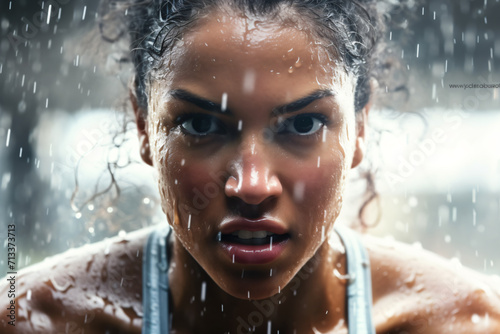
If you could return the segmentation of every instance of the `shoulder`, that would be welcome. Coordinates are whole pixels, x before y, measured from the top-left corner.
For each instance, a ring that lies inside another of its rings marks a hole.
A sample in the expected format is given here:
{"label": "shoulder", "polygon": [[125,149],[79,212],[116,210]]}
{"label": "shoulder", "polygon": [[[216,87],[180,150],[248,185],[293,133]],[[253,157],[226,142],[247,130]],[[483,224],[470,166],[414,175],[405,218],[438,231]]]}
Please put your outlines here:
{"label": "shoulder", "polygon": [[390,240],[382,239],[370,236],[363,236],[364,243],[370,255],[372,278],[374,310],[374,320],[377,326],[377,332],[384,333],[396,332],[419,333],[500,333],[500,277],[484,275],[462,266],[457,262],[451,261],[417,247]]}
{"label": "shoulder", "polygon": [[[123,237],[116,237],[68,251],[47,259],[42,262],[22,270],[15,276],[15,291],[13,297],[0,299],[0,309],[6,310],[12,299],[15,306],[15,327],[8,323],[9,319],[3,313],[0,322],[0,332],[5,333],[13,332],[32,333],[57,333],[62,332],[71,333],[90,332],[95,333],[140,332],[142,308],[142,250],[148,236],[154,228],[148,228],[127,234]],[[0,283],[0,295],[6,296],[11,286],[6,277]]]}

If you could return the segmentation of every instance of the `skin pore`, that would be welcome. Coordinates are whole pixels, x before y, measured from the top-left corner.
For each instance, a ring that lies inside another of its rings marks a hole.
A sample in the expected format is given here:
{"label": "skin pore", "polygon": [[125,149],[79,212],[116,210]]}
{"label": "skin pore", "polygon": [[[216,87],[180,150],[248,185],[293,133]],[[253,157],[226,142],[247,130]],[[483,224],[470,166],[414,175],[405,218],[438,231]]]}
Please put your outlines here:
{"label": "skin pore", "polygon": [[[364,148],[364,121],[368,109],[361,111],[362,120],[357,125],[354,107],[354,78],[332,60],[324,45],[318,43],[312,32],[275,21],[258,21],[253,18],[216,11],[199,21],[178,43],[163,68],[154,73],[150,82],[149,112],[145,119],[141,119],[141,111],[136,108],[143,160],[156,168],[163,209],[174,232],[169,276],[173,305],[173,328],[179,332],[201,332],[210,320],[214,332],[237,328],[256,309],[252,300],[268,301],[274,305],[268,319],[276,330],[287,333],[309,333],[314,328],[323,332],[345,326],[345,285],[334,274],[334,269],[345,274],[344,256],[341,244],[332,227],[340,212],[347,172],[361,161]],[[272,262],[264,264],[236,264],[222,250],[216,237],[226,221],[236,217],[273,219],[285,228],[290,237],[282,254]],[[297,278],[297,274],[306,263],[311,269],[306,279]],[[206,292],[206,300],[199,299],[202,284]],[[267,321],[257,328],[257,332],[267,330]]]}

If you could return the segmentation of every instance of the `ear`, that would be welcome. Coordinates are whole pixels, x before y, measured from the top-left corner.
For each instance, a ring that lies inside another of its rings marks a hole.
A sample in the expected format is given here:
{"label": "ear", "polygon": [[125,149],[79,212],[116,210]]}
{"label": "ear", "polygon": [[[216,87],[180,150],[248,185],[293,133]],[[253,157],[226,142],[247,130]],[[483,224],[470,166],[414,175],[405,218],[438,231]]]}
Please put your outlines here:
{"label": "ear", "polygon": [[136,121],[139,139],[140,149],[140,155],[144,162],[151,166],[153,165],[150,147],[149,142],[149,138],[147,125],[148,125],[146,112],[138,105],[137,97],[135,93],[133,88],[129,88],[129,95],[133,109]]}
{"label": "ear", "polygon": [[356,140],[354,153],[351,168],[354,168],[358,166],[364,158],[366,150],[366,140],[367,122],[368,116],[371,106],[371,100],[359,113],[356,117]]}

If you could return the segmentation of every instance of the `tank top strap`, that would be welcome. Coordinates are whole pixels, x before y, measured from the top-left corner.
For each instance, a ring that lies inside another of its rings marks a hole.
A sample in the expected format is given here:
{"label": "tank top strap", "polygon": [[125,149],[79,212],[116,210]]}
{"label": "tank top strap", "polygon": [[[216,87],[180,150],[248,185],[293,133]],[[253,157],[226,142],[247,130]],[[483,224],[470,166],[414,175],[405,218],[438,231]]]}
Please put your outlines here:
{"label": "tank top strap", "polygon": [[371,273],[368,254],[357,233],[347,227],[335,225],[335,229],[343,242],[346,252],[348,277],[347,300],[348,334],[375,334],[375,331],[372,318],[372,300]]}
{"label": "tank top strap", "polygon": [[143,294],[143,317],[142,334],[169,334],[169,302],[168,263],[167,244],[168,238],[171,232],[171,228],[167,226],[161,228],[155,229],[150,235],[144,247],[143,254],[142,282]]}

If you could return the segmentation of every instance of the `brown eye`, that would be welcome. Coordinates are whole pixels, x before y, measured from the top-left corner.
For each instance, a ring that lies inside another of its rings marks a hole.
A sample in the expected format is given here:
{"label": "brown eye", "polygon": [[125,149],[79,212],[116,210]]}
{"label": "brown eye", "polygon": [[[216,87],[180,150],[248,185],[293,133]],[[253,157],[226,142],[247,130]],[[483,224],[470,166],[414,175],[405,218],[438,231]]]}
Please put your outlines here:
{"label": "brown eye", "polygon": [[285,120],[281,126],[279,132],[290,133],[297,135],[310,135],[315,133],[323,127],[326,123],[324,116],[320,115],[310,114],[304,114],[302,115],[298,115],[289,119]]}
{"label": "brown eye", "polygon": [[222,133],[224,132],[219,120],[213,116],[202,114],[196,114],[194,115],[189,115],[181,122],[181,126],[184,132],[186,132],[191,135],[198,136],[203,136],[211,134]]}

